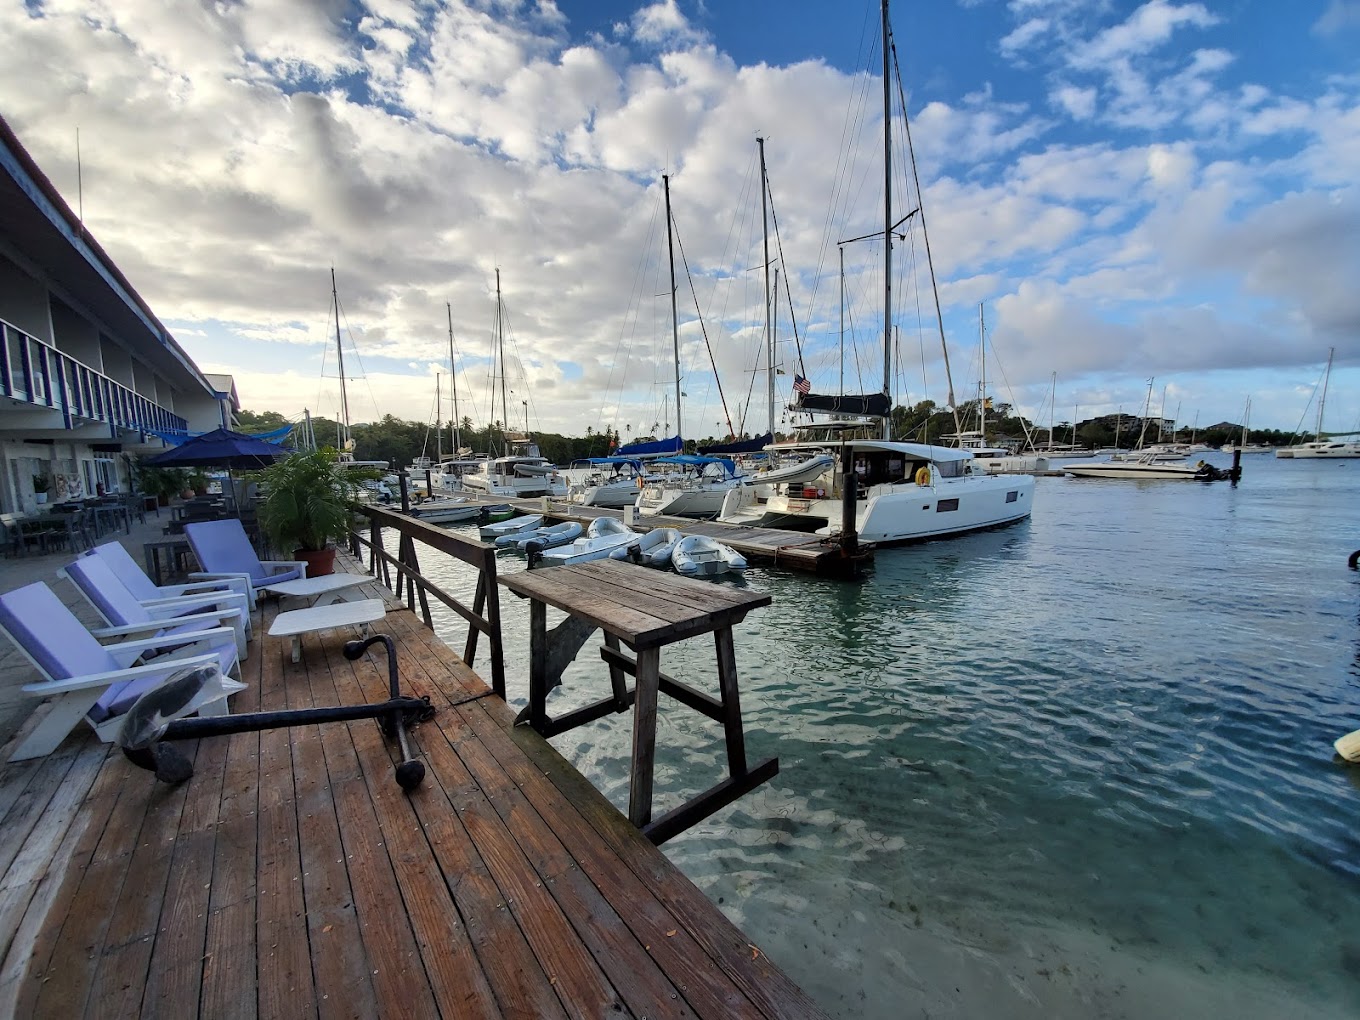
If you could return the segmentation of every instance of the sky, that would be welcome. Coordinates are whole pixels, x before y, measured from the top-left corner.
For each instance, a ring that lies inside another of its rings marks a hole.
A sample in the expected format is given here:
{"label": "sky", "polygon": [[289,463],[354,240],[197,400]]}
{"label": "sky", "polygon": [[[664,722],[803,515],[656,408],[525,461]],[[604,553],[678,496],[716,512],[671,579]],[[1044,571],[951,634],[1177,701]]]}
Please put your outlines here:
{"label": "sky", "polygon": [[[460,415],[576,435],[613,427],[628,437],[680,430],[691,439],[787,427],[794,375],[808,376],[816,392],[871,392],[883,388],[883,114],[878,0],[479,0],[439,3],[416,0],[0,0],[0,112],[116,263],[203,371],[233,374],[244,408],[339,416],[333,268],[352,420],[450,418],[450,318]],[[1079,0],[896,0],[892,13],[893,162],[892,391],[897,402],[949,401],[945,349],[957,402],[986,391],[1042,423],[1151,408],[1186,425],[1241,421],[1248,398],[1254,427],[1312,430],[1328,349],[1335,348],[1324,423],[1329,432],[1360,428],[1360,0],[1083,2]],[[776,285],[774,411],[768,398],[763,264]],[[677,328],[673,338],[662,174],[670,176]],[[762,213],[758,138],[764,138],[770,212]],[[911,130],[913,166],[903,140],[902,98]],[[683,412],[675,419],[676,345]]]}

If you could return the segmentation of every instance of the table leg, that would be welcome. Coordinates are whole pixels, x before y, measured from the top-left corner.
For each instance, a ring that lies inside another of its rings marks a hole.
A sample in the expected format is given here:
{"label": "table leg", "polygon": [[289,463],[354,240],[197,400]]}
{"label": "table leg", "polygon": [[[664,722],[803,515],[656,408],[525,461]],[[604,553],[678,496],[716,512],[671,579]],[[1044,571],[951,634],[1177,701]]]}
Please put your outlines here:
{"label": "table leg", "polygon": [[715,630],[716,652],[725,736],[730,776],[743,776],[746,771],[746,761],[742,720],[732,632],[730,626]]}
{"label": "table leg", "polygon": [[547,724],[546,699],[548,692],[548,655],[546,625],[546,603],[532,598],[529,605],[530,641],[530,723],[539,733],[543,732]]}
{"label": "table leg", "polygon": [[290,647],[291,651],[291,661],[295,663],[299,662],[301,657],[301,639],[300,635],[294,635],[290,638],[291,643]]}
{"label": "table leg", "polygon": [[646,648],[637,651],[632,762],[629,807],[629,819],[635,826],[642,828],[651,822],[659,675],[660,648]]}

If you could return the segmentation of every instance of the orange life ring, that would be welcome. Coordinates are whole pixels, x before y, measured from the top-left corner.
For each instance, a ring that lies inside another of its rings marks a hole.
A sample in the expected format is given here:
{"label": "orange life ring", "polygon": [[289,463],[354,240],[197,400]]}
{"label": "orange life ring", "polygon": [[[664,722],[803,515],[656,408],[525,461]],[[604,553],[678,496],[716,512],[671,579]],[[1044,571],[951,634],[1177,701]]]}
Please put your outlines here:
{"label": "orange life ring", "polygon": [[931,482],[931,475],[928,467],[922,466],[915,474],[915,483],[919,486],[929,486]]}

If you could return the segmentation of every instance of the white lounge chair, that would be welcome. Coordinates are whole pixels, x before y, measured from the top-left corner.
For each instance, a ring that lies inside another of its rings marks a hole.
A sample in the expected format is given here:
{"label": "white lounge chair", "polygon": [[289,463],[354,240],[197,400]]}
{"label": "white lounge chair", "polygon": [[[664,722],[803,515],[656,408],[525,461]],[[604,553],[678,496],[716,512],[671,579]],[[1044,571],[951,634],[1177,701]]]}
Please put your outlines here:
{"label": "white lounge chair", "polygon": [[[171,638],[166,636],[105,646],[98,641],[42,581],[0,595],[0,629],[38,671],[41,679],[22,688],[25,693],[53,699],[52,708],[11,754],[10,762],[51,754],[83,717],[103,741],[112,741],[121,725],[121,715],[141,694],[164,683],[187,665],[214,665],[224,673],[240,675],[235,638],[231,628],[216,628]],[[223,698],[198,707],[202,714],[225,714],[229,711]],[[159,650],[165,653],[143,665],[132,665],[145,654]]]}
{"label": "white lounge chair", "polygon": [[256,604],[255,588],[260,584],[306,578],[306,563],[301,561],[261,561],[251,544],[240,521],[235,518],[186,524],[184,532],[203,570],[189,575],[196,579],[216,579],[245,578],[249,586],[248,599],[252,611]]}

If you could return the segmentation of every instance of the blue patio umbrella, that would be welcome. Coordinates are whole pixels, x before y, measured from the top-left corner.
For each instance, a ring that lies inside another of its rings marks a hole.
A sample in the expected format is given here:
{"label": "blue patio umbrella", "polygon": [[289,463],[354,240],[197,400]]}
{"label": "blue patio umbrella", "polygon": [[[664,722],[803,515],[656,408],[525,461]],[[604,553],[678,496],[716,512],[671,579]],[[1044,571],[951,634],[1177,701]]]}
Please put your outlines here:
{"label": "blue patio umbrella", "polygon": [[147,459],[146,464],[157,467],[219,467],[229,469],[259,469],[287,456],[291,451],[252,436],[221,428],[190,439],[180,445]]}

